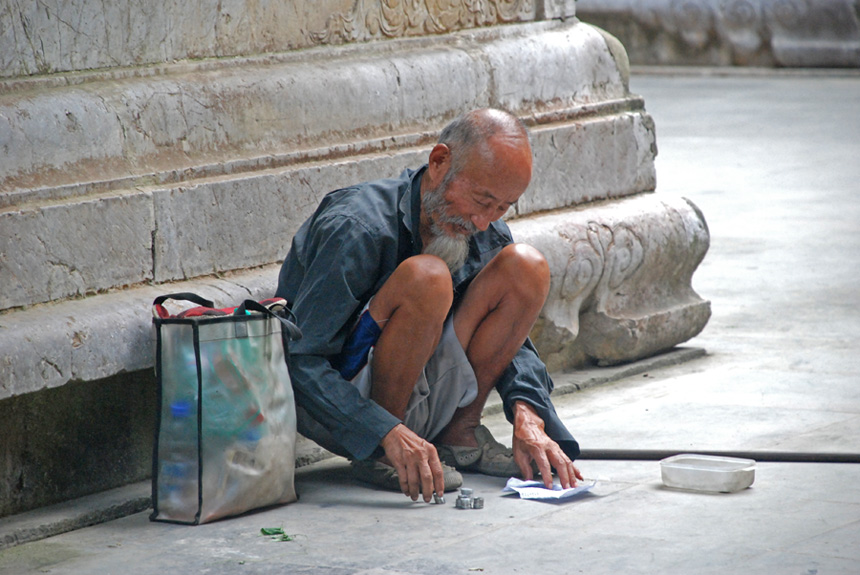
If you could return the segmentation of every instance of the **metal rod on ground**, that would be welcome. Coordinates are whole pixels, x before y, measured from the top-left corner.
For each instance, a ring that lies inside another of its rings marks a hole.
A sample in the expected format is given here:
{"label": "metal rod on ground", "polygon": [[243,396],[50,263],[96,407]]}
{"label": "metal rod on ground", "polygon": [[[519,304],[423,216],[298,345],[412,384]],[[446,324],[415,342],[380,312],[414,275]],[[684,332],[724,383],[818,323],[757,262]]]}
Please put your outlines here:
{"label": "metal rod on ground", "polygon": [[696,453],[694,454],[751,459],[762,462],[811,463],[860,463],[860,453],[829,453],[758,451],[721,451],[688,449],[688,450],[647,449],[582,449],[578,460],[629,460],[652,461],[661,460],[674,455]]}

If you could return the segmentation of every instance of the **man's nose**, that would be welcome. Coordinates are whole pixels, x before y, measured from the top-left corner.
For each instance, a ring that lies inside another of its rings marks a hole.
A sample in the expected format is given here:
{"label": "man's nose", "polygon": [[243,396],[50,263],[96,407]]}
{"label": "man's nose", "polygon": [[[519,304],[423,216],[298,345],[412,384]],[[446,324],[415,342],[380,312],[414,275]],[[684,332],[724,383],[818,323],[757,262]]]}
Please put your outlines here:
{"label": "man's nose", "polygon": [[493,220],[487,215],[482,213],[483,214],[476,214],[471,216],[471,222],[481,231],[485,231]]}

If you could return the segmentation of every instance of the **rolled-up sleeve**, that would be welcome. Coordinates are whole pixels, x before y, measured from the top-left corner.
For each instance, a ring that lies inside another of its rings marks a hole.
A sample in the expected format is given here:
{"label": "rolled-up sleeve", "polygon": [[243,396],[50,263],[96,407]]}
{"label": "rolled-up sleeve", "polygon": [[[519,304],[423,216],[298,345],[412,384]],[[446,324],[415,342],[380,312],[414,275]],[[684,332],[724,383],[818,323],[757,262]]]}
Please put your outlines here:
{"label": "rolled-up sleeve", "polygon": [[523,401],[531,405],[544,422],[547,435],[559,444],[562,449],[572,460],[579,456],[580,450],[578,443],[569,432],[558,416],[550,399],[553,383],[531,340],[527,339],[511,363],[502,374],[496,386],[497,390],[502,398],[506,418],[513,423],[515,402]]}

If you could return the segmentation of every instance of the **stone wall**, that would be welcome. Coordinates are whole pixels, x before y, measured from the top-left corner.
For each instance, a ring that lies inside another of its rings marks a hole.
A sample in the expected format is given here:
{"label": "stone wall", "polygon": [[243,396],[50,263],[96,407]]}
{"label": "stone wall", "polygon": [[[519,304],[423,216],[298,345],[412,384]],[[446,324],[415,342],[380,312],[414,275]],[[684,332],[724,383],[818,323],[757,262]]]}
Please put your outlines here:
{"label": "stone wall", "polygon": [[[630,361],[668,349],[701,331],[711,308],[689,288],[691,276],[708,248],[704,217],[686,201],[655,196],[655,130],[641,98],[629,93],[627,55],[615,38],[574,18],[573,1],[477,0],[406,3],[384,0],[271,3],[198,0],[152,10],[149,3],[130,1],[106,10],[96,0],[15,2],[0,7],[0,150],[0,411],[11,424],[0,442],[0,516],[147,477],[154,412],[154,345],[150,309],[154,296],[191,290],[225,306],[247,297],[264,298],[274,291],[278,267],[294,232],[328,191],[350,183],[390,175],[423,163],[442,126],[464,110],[486,106],[503,107],[522,117],[532,130],[536,174],[527,194],[507,216],[515,236],[538,246],[552,263],[552,296],[533,334],[551,370]],[[313,458],[313,447],[305,444],[300,457]]]}
{"label": "stone wall", "polygon": [[578,0],[578,15],[583,20],[603,28],[619,38],[627,49],[632,63],[644,65],[752,66],[773,67],[860,67],[860,1],[850,0]]}
{"label": "stone wall", "polygon": [[351,43],[411,36],[425,36],[481,27],[574,16],[574,0],[428,0],[421,2],[402,2],[398,0],[329,0],[282,2],[259,2],[251,0],[197,0],[159,4],[143,0],[128,0],[106,4],[98,0],[47,0],[41,3],[11,0],[0,7],[0,77],[10,78],[98,69],[150,66],[156,74],[160,65],[181,60],[241,57],[285,52],[321,45]]}

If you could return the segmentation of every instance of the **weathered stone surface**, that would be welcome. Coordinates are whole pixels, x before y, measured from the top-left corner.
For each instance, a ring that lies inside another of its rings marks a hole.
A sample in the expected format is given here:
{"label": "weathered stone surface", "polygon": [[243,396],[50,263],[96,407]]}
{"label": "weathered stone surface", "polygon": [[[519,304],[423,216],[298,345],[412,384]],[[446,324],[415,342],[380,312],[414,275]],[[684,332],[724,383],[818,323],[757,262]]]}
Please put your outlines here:
{"label": "weathered stone surface", "polygon": [[[122,484],[143,479],[151,473],[152,443],[156,422],[157,388],[154,384],[154,375],[151,370],[105,380],[73,382],[65,386],[0,401],[0,419],[5,427],[0,437],[0,516],[112,488]],[[11,543],[6,537],[11,534],[0,523],[0,549]]]}
{"label": "weathered stone surface", "polygon": [[[4,145],[15,152],[3,158],[5,172],[61,174],[69,181],[41,187],[22,185],[17,195],[4,192],[7,203],[0,220],[3,224],[0,309],[89,294],[148,281],[169,282],[273,264],[285,255],[292,235],[328,190],[421,165],[442,123],[465,107],[492,105],[508,107],[532,125],[536,170],[531,188],[509,216],[513,218],[654,190],[654,127],[639,98],[629,95],[623,49],[602,31],[574,22],[539,23],[455,34],[433,41],[399,40],[373,46],[328,48],[325,62],[313,51],[244,66],[189,67],[154,78],[103,79],[73,87],[4,95]],[[116,293],[0,316],[3,394],[9,396],[144,368],[152,364],[148,309],[151,299],[166,290],[143,288],[126,291],[133,304],[112,306]],[[258,289],[259,298],[272,293],[275,272]],[[571,323],[556,322],[542,330],[565,329],[576,337]],[[612,305],[594,310],[615,318]],[[450,90],[431,90],[454,77]],[[635,354],[655,348],[648,338]],[[590,350],[591,356],[614,362],[607,354]],[[671,331],[661,342],[683,337]],[[579,306],[563,312],[578,317]]]}
{"label": "weathered stone surface", "polygon": [[620,197],[654,189],[656,185],[654,162],[656,147],[653,120],[643,111],[639,110],[607,115],[559,125],[538,126],[531,132],[535,157],[533,181],[528,192],[517,202],[517,213],[521,215],[582,204],[596,200]]}
{"label": "weathered stone surface", "polygon": [[[426,161],[427,149],[401,151],[395,154],[370,156],[309,167],[284,168],[245,178],[202,182],[191,186],[152,192],[155,204],[156,230],[154,244],[156,281],[181,280],[209,273],[265,264],[282,258],[289,246],[290,238],[327,192],[352,183],[400,173],[405,167],[417,167]],[[560,208],[598,199],[625,196],[654,188],[654,134],[649,117],[640,111],[572,123],[544,125],[535,130],[533,140],[536,159],[535,178],[529,190],[516,207],[516,215]]]}
{"label": "weathered stone surface", "polygon": [[[7,210],[0,215],[6,233],[0,278],[0,309],[49,301],[147,281],[169,281],[272,263],[283,257],[293,233],[326,191],[420,165],[444,120],[471,106],[505,106],[535,125],[536,178],[515,214],[560,208],[600,198],[619,197],[654,188],[654,132],[640,99],[629,95],[605,36],[590,26],[574,22],[521,25],[503,30],[463,33],[428,46],[402,40],[403,51],[390,49],[396,44],[337,50],[340,57],[315,65],[316,54],[256,67],[217,69],[147,80],[103,81],[63,90],[57,89],[0,100],[0,126],[6,126],[8,156],[0,156],[0,173],[12,174],[0,196]],[[444,85],[452,75],[456,80],[451,90],[426,90],[426,86]]]}
{"label": "weathered stone surface", "polygon": [[60,204],[0,214],[0,309],[88,294],[118,286],[145,281],[152,278],[151,234],[153,219],[151,199],[145,194],[129,195],[88,199],[74,204]]}
{"label": "weathered stone surface", "polygon": [[617,36],[627,49],[631,62],[638,64],[671,64],[812,67],[860,67],[860,10],[853,0],[712,0],[579,0],[578,16],[583,20],[594,24]]}
{"label": "weathered stone surface", "polygon": [[100,0],[45,0],[41,2],[4,2],[0,11],[0,78],[115,67],[150,65],[186,59],[240,56],[293,50],[317,45],[443,33],[498,24],[574,16],[574,0],[456,0],[416,2],[397,2],[390,0],[299,0],[288,2],[258,2],[250,0],[187,0],[182,2],[154,4],[146,0],[132,0],[106,5]]}
{"label": "weathered stone surface", "polygon": [[601,33],[591,26],[580,23],[560,23],[548,28],[545,33],[525,35],[510,39],[500,38],[489,43],[478,51],[469,49],[470,54],[483,62],[492,73],[487,89],[489,98],[495,105],[508,110],[516,110],[517,115],[548,113],[568,107],[594,104],[624,98],[628,95],[624,78],[609,50]]}
{"label": "weathered stone surface", "polygon": [[243,178],[201,183],[191,186],[154,192],[156,223],[154,246],[155,262],[154,274],[156,281],[180,280],[207,274],[262,265],[283,259],[289,248],[292,237],[303,221],[313,213],[323,196],[330,191],[355,183],[386,176],[396,176],[407,167],[417,167],[426,161],[426,151],[405,151],[395,155],[367,157],[321,165],[283,169]]}
{"label": "weathered stone surface", "polygon": [[584,206],[561,213],[522,219],[511,223],[516,239],[535,246],[542,251],[550,263],[552,281],[549,298],[532,336],[551,372],[579,366],[588,361],[610,364],[636,360],[669,348],[692,337],[701,331],[710,317],[710,304],[699,297],[691,287],[692,275],[709,247],[708,230],[702,214],[686,200],[645,194],[616,201]]}
{"label": "weathered stone surface", "polygon": [[[37,255],[22,237],[45,238],[40,245],[62,250],[70,221],[77,221],[84,236],[75,236],[83,247],[74,256],[78,276],[60,274],[56,281],[67,289],[61,296],[49,291],[43,276],[47,268],[34,263],[29,275],[2,275],[16,278],[16,285],[0,294],[7,301],[21,306],[21,285],[29,281],[27,293],[56,298],[93,292],[91,274],[119,274],[134,252],[153,269],[149,275],[135,267],[114,284],[120,286],[147,278],[163,282],[267,264],[282,258],[297,227],[313,210],[322,196],[332,189],[383,175],[395,175],[406,167],[416,167],[425,161],[427,148],[416,148],[390,154],[360,157],[336,162],[271,170],[252,175],[209,179],[184,187],[141,190],[138,196],[118,196],[113,200],[127,211],[130,199],[143,216],[139,220],[120,212],[141,228],[118,233],[111,222],[115,215],[82,219],[76,210],[96,206],[105,211],[110,201],[75,203],[63,206],[64,218],[3,237],[7,265]],[[150,365],[148,306],[152,298],[174,287],[165,286],[127,292],[142,295],[130,302],[113,301],[114,294],[37,307],[27,311],[0,316],[0,347],[5,362],[0,367],[0,383],[21,388],[5,390],[10,396],[79,379],[88,380]],[[645,146],[639,147],[630,128],[647,117],[634,114],[587,120],[585,127],[575,123],[539,126],[535,131],[536,179],[519,209],[520,214],[560,207],[591,199],[590,193],[634,193],[642,180],[653,186],[653,155],[638,156],[643,149],[653,153],[653,132],[644,131]],[[266,289],[257,290],[261,297],[272,293],[276,271],[270,271]],[[27,212],[39,222],[53,210]],[[1,217],[16,223],[23,215],[10,211]],[[128,243],[137,237],[142,243],[135,251]],[[568,178],[564,177],[563,162],[570,162]],[[626,127],[621,131],[614,125],[619,121]],[[597,136],[603,144],[594,147]]]}
{"label": "weathered stone surface", "polygon": [[[545,215],[537,215],[510,222],[516,239],[537,246],[549,260],[553,276],[550,298],[533,335],[551,371],[584,364],[589,359],[610,363],[641,358],[691,338],[703,328],[709,316],[709,306],[691,289],[690,278],[708,248],[708,233],[702,216],[687,201],[647,194]],[[154,345],[150,311],[151,301],[160,294],[189,290],[228,306],[247,297],[259,299],[273,294],[278,270],[277,264],[217,279],[209,277],[176,284],[143,287],[88,298],[38,306],[24,312],[0,315],[0,399],[58,386],[74,380],[92,381],[118,373],[151,368],[154,363]],[[345,174],[359,179],[360,171]]]}
{"label": "weathered stone surface", "polygon": [[[310,215],[324,194],[339,187],[385,175],[395,175],[407,167],[416,167],[426,161],[426,147],[309,166],[288,167],[254,174],[205,179],[181,187],[150,188],[143,194],[153,202],[152,228],[140,229],[141,241],[152,241],[152,278],[159,282],[187,279],[206,274],[268,264],[283,258],[293,234],[304,219]],[[537,211],[556,209],[598,199],[624,196],[655,188],[653,160],[655,152],[653,128],[649,117],[640,111],[591,118],[585,121],[538,126],[534,131],[534,147],[536,158],[535,181],[516,209],[516,214],[524,215]],[[81,269],[101,266],[102,258],[96,257],[77,265]],[[135,284],[139,276],[127,276],[112,285]],[[89,285],[82,285],[79,294],[94,289]],[[102,230],[96,226],[92,234],[98,238]],[[33,293],[37,293],[38,283],[32,286]]]}
{"label": "weathered stone surface", "polygon": [[[27,293],[55,299],[94,292],[92,273],[100,281],[122,272],[121,262],[129,265],[133,253],[153,271],[134,266],[115,285],[119,286],[147,279],[164,282],[268,264],[284,257],[295,229],[311,214],[324,193],[345,185],[396,173],[425,162],[426,147],[329,163],[270,170],[254,175],[208,179],[187,187],[140,190],[139,195],[58,206],[64,216],[49,223],[31,224],[22,231],[1,236],[6,256],[0,264],[8,269],[28,269],[23,264],[38,255],[29,241],[58,250],[67,249],[69,222],[78,222],[81,236],[74,235],[80,247],[75,254],[76,276],[61,272],[53,283],[46,281],[47,268],[33,259],[29,275],[10,274],[17,282],[0,294],[4,301],[21,306],[22,286],[29,281]],[[0,316],[0,398],[60,385],[75,379],[91,380],[152,365],[148,309],[153,297],[180,288],[167,285],[127,291],[128,302],[119,293],[36,307],[28,311]],[[520,215],[591,200],[594,192],[633,194],[644,181],[653,188],[653,131],[640,134],[645,144],[639,146],[632,128],[648,117],[635,113],[584,122],[539,126],[535,131],[536,179],[518,209]],[[254,275],[255,294],[265,298],[273,291],[277,271],[271,268],[265,278]],[[219,284],[215,297],[227,305],[248,292]],[[106,210],[115,201],[120,212],[84,218],[85,208]],[[13,224],[3,230],[22,226],[19,220],[28,221],[19,211],[0,215]],[[136,230],[118,228],[109,222],[120,217],[139,226]],[[53,210],[47,209],[23,213],[40,223]],[[136,237],[143,242],[136,250],[129,243]],[[48,292],[63,285],[65,292]]]}
{"label": "weathered stone surface", "polygon": [[563,19],[575,17],[575,8],[576,0],[544,0],[543,2],[537,1],[537,19],[541,20],[554,19]]}
{"label": "weathered stone surface", "polygon": [[[704,302],[686,290],[700,243],[682,248],[683,239],[703,241],[687,211],[640,196],[654,187],[654,128],[641,99],[628,93],[628,56],[615,38],[574,19],[574,0],[447,0],[443,1],[343,0],[259,2],[248,0],[196,0],[157,6],[138,0],[108,6],[97,0],[41,1],[0,5],[0,419],[17,429],[37,424],[38,433],[0,441],[0,511],[2,515],[146,476],[154,409],[152,299],[166,293],[192,290],[222,306],[272,295],[279,265],[297,228],[329,190],[421,165],[444,123],[463,111],[480,106],[506,107],[533,127],[536,175],[527,196],[509,214],[515,234],[545,250],[553,268],[553,294],[535,334],[553,369],[595,359],[606,363],[632,358],[678,343],[702,327]],[[621,293],[643,284],[651,276],[665,292]],[[688,311],[686,333],[679,325],[679,309]],[[673,256],[660,257],[654,244],[666,245]]]}
{"label": "weathered stone surface", "polygon": [[[183,67],[162,76],[119,79],[110,77],[78,86],[7,94],[0,101],[0,207],[102,191],[120,179],[122,187],[206,175],[222,164],[242,166],[257,158],[255,170],[266,166],[261,157],[271,157],[270,163],[299,161],[298,153],[352,144],[348,154],[360,154],[368,141],[433,132],[466,107],[500,106],[522,116],[570,113],[578,108],[628,98],[625,83],[602,35],[592,27],[574,22],[533,24],[449,35],[432,44],[409,40],[353,47],[312,50],[273,61]],[[82,182],[103,182],[84,187]]]}
{"label": "weathered stone surface", "polygon": [[120,373],[152,368],[154,364],[154,336],[151,312],[152,301],[159,295],[184,291],[192,291],[223,306],[234,305],[245,298],[260,299],[271,296],[275,288],[278,269],[276,265],[219,278],[209,277],[183,283],[141,287],[79,299],[41,305],[25,310],[0,315],[0,400],[40,390],[62,386],[71,381],[93,381]]}
{"label": "weathered stone surface", "polygon": [[[142,189],[135,198],[142,202],[141,230],[118,237],[109,224],[111,217],[80,220],[79,216],[64,216],[80,222],[92,250],[87,261],[78,260],[78,268],[117,272],[117,263],[127,256],[123,241],[136,236],[153,242],[138,251],[147,263],[152,258],[152,278],[159,282],[185,279],[278,261],[286,253],[293,233],[329,190],[360,181],[399,173],[403,168],[417,166],[425,161],[427,148],[412,148],[389,154],[358,157],[335,162],[270,170],[250,175],[206,179],[189,186]],[[178,286],[168,284],[44,306],[0,316],[0,398],[57,386],[73,380],[93,380],[121,372],[149,368],[153,362],[149,308],[153,298],[165,292],[191,289],[227,305],[252,292],[258,299],[272,294],[278,268],[271,266],[242,280],[198,280]],[[548,124],[535,128],[536,178],[519,210],[520,214],[560,207],[592,199],[591,193],[635,193],[644,182],[653,187],[653,132],[646,129],[637,136],[634,127],[647,122],[647,116],[639,111],[576,123]],[[7,256],[30,254],[28,245],[18,241],[21,233],[6,237]],[[83,295],[91,289],[76,283],[69,292]],[[64,206],[67,210],[91,205],[108,206],[110,203],[87,203]],[[65,237],[58,233],[48,245],[61,245]],[[54,223],[56,230],[66,229],[66,218]],[[129,197],[120,196],[115,200],[125,206]],[[31,212],[34,218],[44,217],[44,210]],[[31,277],[31,291],[42,284]],[[3,214],[14,222],[19,212]],[[129,275],[122,284],[140,275]]]}

